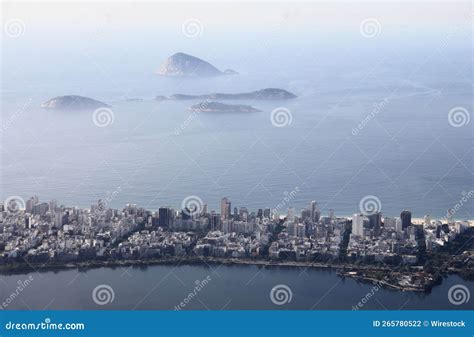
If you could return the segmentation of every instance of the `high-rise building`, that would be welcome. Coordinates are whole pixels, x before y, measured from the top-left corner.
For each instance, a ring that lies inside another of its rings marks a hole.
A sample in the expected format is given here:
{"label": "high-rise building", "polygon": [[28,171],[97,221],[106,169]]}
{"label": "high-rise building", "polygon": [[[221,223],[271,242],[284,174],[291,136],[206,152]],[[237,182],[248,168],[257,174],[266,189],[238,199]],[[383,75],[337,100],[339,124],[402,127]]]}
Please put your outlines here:
{"label": "high-rise building", "polygon": [[32,214],[39,215],[45,215],[49,208],[49,204],[45,202],[43,203],[38,203],[34,205],[33,206],[32,210]]}
{"label": "high-rise building", "polygon": [[[223,233],[229,233],[230,231],[231,225],[231,221],[233,220],[224,220],[221,222],[220,229]],[[217,223],[221,221],[220,216],[216,218],[216,221]]]}
{"label": "high-rise building", "polygon": [[311,220],[314,222],[318,222],[320,218],[320,211],[317,202],[313,200],[313,201],[310,202]]}
{"label": "high-rise building", "polygon": [[402,222],[401,218],[399,218],[397,217],[395,221],[396,221],[395,224],[395,229],[397,233],[399,233],[403,232]]}
{"label": "high-rise building", "polygon": [[224,219],[229,219],[231,212],[231,204],[230,199],[229,201],[227,197],[225,197],[221,199],[221,218]]}
{"label": "high-rise building", "polygon": [[36,196],[32,196],[26,203],[26,207],[25,211],[28,213],[32,213],[33,207],[36,203],[37,205],[39,201],[39,198]]}
{"label": "high-rise building", "polygon": [[248,211],[246,207],[241,207],[239,210],[239,219],[243,221],[248,221]]}
{"label": "high-rise building", "polygon": [[380,235],[381,221],[382,217],[382,213],[380,212],[376,212],[376,213],[368,215],[369,223],[369,227],[374,230],[374,234],[377,236]]}
{"label": "high-rise building", "polygon": [[187,206],[186,208],[181,211],[181,218],[184,220],[189,220],[191,217],[192,212],[191,211]]}
{"label": "high-rise building", "polygon": [[387,230],[396,230],[396,219],[394,218],[385,217],[383,218],[384,228]]}
{"label": "high-rise building", "polygon": [[306,228],[304,224],[298,224],[297,229],[297,236],[301,238],[304,238],[306,234]]}
{"label": "high-rise building", "polygon": [[270,218],[271,211],[270,208],[266,208],[265,207],[264,212],[263,214],[265,218]]}
{"label": "high-rise building", "polygon": [[401,212],[400,217],[402,224],[402,228],[403,230],[410,226],[411,224],[411,216],[412,216],[410,211],[406,210],[405,210]]}
{"label": "high-rise building", "polygon": [[54,227],[59,228],[61,228],[63,224],[63,215],[62,210],[61,212],[55,213],[54,223]]}
{"label": "high-rise building", "polygon": [[287,231],[289,236],[297,236],[297,226],[298,224],[294,222],[289,222],[287,225]]}
{"label": "high-rise building", "polygon": [[159,218],[158,222],[159,226],[164,227],[169,227],[172,223],[172,209],[168,207],[163,207],[159,208]]}
{"label": "high-rise building", "polygon": [[334,209],[329,209],[328,216],[330,219],[334,219],[335,215],[334,217]]}
{"label": "high-rise building", "polygon": [[363,215],[361,214],[353,214],[352,221],[352,234],[358,236],[363,236],[364,234],[364,226]]}
{"label": "high-rise building", "polygon": [[49,203],[49,210],[53,212],[56,211],[57,205],[57,201],[55,200],[51,200]]}
{"label": "high-rise building", "polygon": [[[210,218],[210,230],[214,231],[216,230],[220,230],[221,228],[221,217],[218,213],[212,212],[211,211]],[[225,220],[226,225],[228,226],[229,221],[227,220]]]}
{"label": "high-rise building", "polygon": [[292,222],[295,220],[294,208],[293,207],[289,207],[288,209],[287,216],[287,221]]}
{"label": "high-rise building", "polygon": [[311,220],[312,222],[311,210],[303,209],[301,212],[301,217],[302,221]]}

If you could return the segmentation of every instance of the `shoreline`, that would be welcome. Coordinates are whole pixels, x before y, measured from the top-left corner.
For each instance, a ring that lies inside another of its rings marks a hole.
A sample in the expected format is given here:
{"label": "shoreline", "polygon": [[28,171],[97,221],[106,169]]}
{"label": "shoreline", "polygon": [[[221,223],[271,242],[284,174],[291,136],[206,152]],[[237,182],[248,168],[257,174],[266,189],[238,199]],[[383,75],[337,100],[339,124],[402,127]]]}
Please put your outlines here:
{"label": "shoreline", "polygon": [[411,285],[401,285],[394,282],[390,282],[379,277],[381,272],[389,273],[394,271],[389,267],[384,267],[368,265],[357,265],[350,263],[343,263],[294,261],[249,260],[226,258],[216,258],[208,257],[204,258],[196,257],[188,257],[184,259],[176,258],[163,258],[147,260],[112,260],[75,262],[65,263],[24,263],[13,266],[5,265],[0,266],[0,275],[19,275],[34,272],[38,273],[51,271],[56,272],[66,270],[77,269],[77,271],[84,271],[102,268],[112,268],[112,269],[124,267],[147,268],[148,266],[169,265],[181,265],[185,266],[200,265],[212,265],[241,266],[248,265],[267,268],[277,267],[290,268],[306,268],[335,271],[338,277],[344,278],[348,277],[360,282],[374,284],[389,289],[400,291],[420,292],[429,293],[434,286],[441,284],[442,280],[442,276],[449,274],[459,274],[460,270],[452,270],[448,273],[439,274],[438,277],[422,285],[417,286]]}

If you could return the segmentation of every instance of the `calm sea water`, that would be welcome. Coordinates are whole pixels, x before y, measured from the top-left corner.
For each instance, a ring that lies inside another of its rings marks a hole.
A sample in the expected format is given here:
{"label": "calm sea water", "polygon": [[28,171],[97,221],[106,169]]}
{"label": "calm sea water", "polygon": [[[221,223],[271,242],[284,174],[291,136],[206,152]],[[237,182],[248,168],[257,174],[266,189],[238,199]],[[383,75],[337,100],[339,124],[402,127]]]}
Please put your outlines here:
{"label": "calm sea water", "polygon": [[[402,292],[376,288],[371,284],[361,283],[351,279],[341,279],[332,271],[291,268],[258,268],[254,266],[152,266],[144,269],[130,268],[104,268],[78,272],[74,270],[55,272],[44,272],[21,275],[2,276],[1,298],[7,298],[17,289],[19,279],[23,281],[31,276],[32,281],[11,303],[6,309],[103,309],[172,310],[193,292],[197,281],[208,280],[196,293],[182,309],[207,310],[299,309],[306,310],[338,309],[349,310],[363,299],[367,299],[361,309],[406,309],[440,309],[452,310],[473,308],[469,302],[458,306],[450,303],[448,297],[449,287],[462,283],[472,289],[474,283],[464,281],[456,276],[449,276],[429,294]],[[288,286],[292,294],[291,301],[282,305],[275,305],[270,298],[271,288],[282,284]],[[94,288],[104,284],[110,286],[113,292],[113,302],[108,302],[106,297],[102,298],[107,304],[98,306],[92,296]],[[369,292],[372,296],[366,297]]]}
{"label": "calm sea water", "polygon": [[[110,203],[111,207],[120,207],[129,202],[152,209],[165,205],[179,207],[186,196],[197,195],[212,209],[217,209],[221,197],[228,196],[235,206],[247,206],[251,211],[263,207],[274,207],[281,202],[287,191],[300,190],[290,204],[300,210],[311,200],[317,200],[324,212],[332,207],[339,216],[356,213],[361,197],[375,194],[381,201],[383,214],[394,216],[404,209],[411,209],[415,217],[425,215],[444,216],[447,209],[458,203],[464,192],[473,188],[473,124],[457,128],[448,123],[448,112],[458,105],[472,111],[472,61],[470,51],[455,39],[452,46],[434,38],[422,49],[407,42],[399,46],[371,42],[356,35],[351,43],[329,43],[321,38],[321,45],[311,46],[288,40],[289,49],[280,50],[276,41],[264,47],[250,39],[248,43],[257,47],[240,57],[234,47],[224,44],[219,52],[210,52],[204,44],[191,48],[180,40],[176,47],[141,55],[139,48],[127,62],[119,63],[120,59],[130,54],[114,45],[106,50],[86,44],[55,46],[39,51],[38,59],[18,63],[31,41],[10,41],[4,57],[6,83],[2,89],[2,168],[0,188],[2,196],[18,195],[24,198],[37,194],[42,200],[55,199],[67,205],[88,206],[113,191],[120,191]],[[297,94],[297,99],[277,102],[243,101],[264,111],[250,114],[219,114],[201,113],[194,119],[187,108],[194,102],[156,102],[154,96],[176,93],[243,92],[266,87],[281,87]],[[241,75],[211,79],[186,81],[156,77],[153,72],[165,57],[177,50],[191,52],[208,60],[221,68],[235,68]],[[46,111],[39,108],[41,103],[52,97],[65,94],[79,94],[106,101],[113,106],[114,121],[104,129],[93,124],[92,113]],[[271,110],[282,106],[291,111],[292,124],[278,129],[270,121]],[[352,130],[385,100],[375,117],[354,136]],[[461,208],[455,217],[472,219],[473,203]],[[144,101],[126,101],[125,98],[142,98]],[[69,58],[55,52],[67,50]],[[175,130],[186,124],[176,136]],[[345,57],[352,50],[353,58]]]}
{"label": "calm sea water", "polygon": [[[251,210],[278,205],[288,191],[299,190],[290,206],[301,208],[316,199],[324,212],[331,208],[340,216],[357,212],[359,201],[366,195],[377,195],[386,215],[394,216],[409,208],[415,216],[442,216],[461,199],[463,192],[473,188],[473,123],[458,127],[450,126],[448,112],[455,107],[462,107],[472,114],[472,27],[464,25],[417,31],[417,35],[398,27],[386,26],[376,39],[363,38],[358,27],[335,31],[325,26],[309,27],[307,32],[297,33],[283,24],[276,32],[269,27],[252,32],[236,28],[231,41],[228,34],[211,29],[200,39],[189,39],[178,29],[123,27],[108,24],[106,19],[97,26],[81,25],[60,30],[28,20],[28,31],[20,38],[2,40],[2,76],[1,197],[38,195],[42,200],[55,199],[68,205],[88,206],[120,188],[120,192],[109,204],[118,208],[129,202],[153,209],[163,205],[178,207],[186,196],[197,195],[215,209],[221,197],[228,196],[235,206],[246,206]],[[264,111],[250,114],[200,114],[193,119],[188,107],[195,102],[156,102],[154,96],[177,93],[244,92],[277,86],[299,95],[297,99],[278,102],[242,101]],[[205,59],[221,69],[232,68],[240,75],[198,80],[183,80],[158,77],[153,74],[167,56],[180,50]],[[92,123],[92,113],[46,111],[38,108],[45,100],[64,94],[78,94],[102,100],[112,105],[114,119],[111,125],[101,128]],[[270,121],[271,111],[282,106],[291,112],[291,125],[275,128]],[[456,212],[457,218],[473,218],[473,203]],[[374,112],[374,105],[378,105],[376,115],[354,136],[353,129]],[[174,131],[185,125],[178,136]],[[126,101],[139,97],[144,101]]]}
{"label": "calm sea water", "polygon": [[[165,205],[178,207],[187,195],[198,195],[215,210],[221,197],[228,196],[235,206],[246,206],[253,210],[264,207],[274,207],[281,202],[287,191],[300,190],[290,205],[301,209],[311,200],[317,200],[324,211],[332,207],[340,216],[357,212],[360,199],[367,195],[376,195],[381,201],[383,214],[394,216],[404,209],[412,210],[415,217],[425,215],[444,216],[447,209],[459,202],[463,192],[473,188],[472,126],[454,128],[448,122],[448,111],[457,106],[471,107],[472,83],[463,77],[447,74],[443,78],[422,66],[413,66],[401,73],[396,69],[386,69],[386,65],[374,66],[373,72],[367,75],[368,68],[361,70],[354,65],[326,67],[296,62],[295,68],[281,74],[244,74],[227,78],[185,83],[148,76],[140,83],[125,82],[127,97],[145,97],[145,101],[124,101],[122,91],[106,92],[88,87],[88,82],[62,88],[59,84],[47,89],[5,92],[4,119],[13,121],[3,134],[1,186],[2,196],[18,195],[24,198],[37,194],[42,200],[55,199],[68,205],[88,206],[120,188],[120,192],[109,205],[118,208],[129,202],[152,209]],[[152,100],[154,95],[176,93],[236,92],[260,89],[266,87],[282,87],[300,96],[296,100],[277,102],[244,102],[264,111],[251,114],[200,114],[194,119],[187,109],[192,102],[157,102]],[[113,104],[114,122],[109,126],[101,128],[94,125],[91,113],[44,111],[37,107],[52,96],[71,93],[84,94]],[[271,110],[283,106],[292,112],[292,124],[278,129],[270,121]],[[351,131],[388,96],[388,101],[374,119],[354,136]],[[473,204],[461,208],[456,218],[472,218]],[[417,75],[408,79],[406,71],[419,68]],[[178,136],[173,133],[187,123]]]}

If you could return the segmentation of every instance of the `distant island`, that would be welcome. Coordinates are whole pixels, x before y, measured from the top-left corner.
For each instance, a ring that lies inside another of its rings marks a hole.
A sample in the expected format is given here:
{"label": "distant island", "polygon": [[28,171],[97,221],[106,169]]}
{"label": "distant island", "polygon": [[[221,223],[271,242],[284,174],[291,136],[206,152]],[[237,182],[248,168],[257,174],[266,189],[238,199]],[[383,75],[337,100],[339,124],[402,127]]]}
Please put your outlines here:
{"label": "distant island", "polygon": [[223,72],[208,62],[194,56],[179,52],[167,58],[157,71],[156,74],[163,76],[178,77],[208,77],[237,74],[234,70],[228,69]]}
{"label": "distant island", "polygon": [[110,107],[110,105],[100,101],[91,98],[75,95],[66,95],[64,96],[59,96],[51,99],[47,101],[41,105],[42,108],[62,110],[84,110],[95,109],[103,107]]}
{"label": "distant island", "polygon": [[216,102],[209,102],[205,101],[198,104],[193,105],[188,109],[196,112],[260,112],[260,110],[248,105],[235,105],[227,104]]}
{"label": "distant island", "polygon": [[283,89],[275,88],[266,88],[259,90],[250,92],[242,93],[231,94],[227,93],[215,93],[200,95],[175,94],[168,96],[158,96],[154,99],[159,100],[186,100],[203,99],[238,100],[242,99],[263,100],[277,100],[292,99],[297,97],[296,95]]}

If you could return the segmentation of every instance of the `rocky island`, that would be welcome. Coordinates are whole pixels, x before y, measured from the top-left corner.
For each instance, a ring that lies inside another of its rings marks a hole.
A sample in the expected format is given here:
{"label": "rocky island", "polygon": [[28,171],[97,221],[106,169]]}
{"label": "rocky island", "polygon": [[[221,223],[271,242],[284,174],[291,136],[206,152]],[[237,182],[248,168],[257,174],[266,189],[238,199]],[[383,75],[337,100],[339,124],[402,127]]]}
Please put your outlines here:
{"label": "rocky island", "polygon": [[234,70],[228,69],[223,72],[208,62],[194,56],[179,52],[167,58],[157,71],[156,74],[163,76],[178,77],[208,77],[237,74]]}
{"label": "rocky island", "polygon": [[178,94],[174,94],[169,96],[157,96],[155,100],[192,100],[196,99],[233,100],[249,99],[254,100],[279,100],[292,99],[297,97],[296,95],[283,89],[275,88],[267,88],[263,89],[250,92],[242,93],[231,94],[227,93],[215,93],[199,95]]}
{"label": "rocky island", "polygon": [[260,110],[248,105],[233,105],[216,102],[210,102],[206,101],[198,104],[193,105],[188,109],[195,112],[260,112]]}
{"label": "rocky island", "polygon": [[66,95],[64,96],[59,96],[51,99],[47,101],[40,106],[43,108],[61,110],[86,110],[95,109],[103,107],[110,107],[110,105],[100,101],[91,98],[75,95]]}

